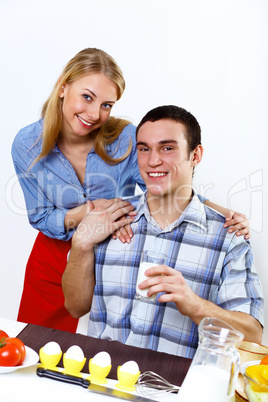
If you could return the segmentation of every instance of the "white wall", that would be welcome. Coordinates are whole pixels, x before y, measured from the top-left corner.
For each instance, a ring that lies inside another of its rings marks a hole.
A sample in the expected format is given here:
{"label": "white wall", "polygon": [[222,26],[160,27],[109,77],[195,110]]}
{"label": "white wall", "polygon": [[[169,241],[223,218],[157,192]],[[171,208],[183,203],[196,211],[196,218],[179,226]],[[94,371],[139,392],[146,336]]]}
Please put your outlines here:
{"label": "white wall", "polygon": [[[0,119],[2,152],[0,177],[2,197],[0,201],[1,219],[0,316],[15,319],[21,294],[25,267],[36,233],[28,224],[22,192],[15,180],[10,150],[13,139],[19,129],[39,118],[41,107],[66,62],[80,50],[86,47],[99,47],[111,54],[123,69],[127,84],[126,92],[115,108],[113,114],[128,117],[136,124],[150,108],[163,104],[176,104],[186,108],[196,116],[201,124],[205,149],[204,159],[196,174],[196,184],[200,192],[204,189],[207,197],[214,201],[245,213],[251,220],[252,243],[255,253],[255,262],[265,290],[268,286],[266,259],[267,215],[267,145],[268,120],[266,116],[268,103],[267,98],[268,89],[267,74],[268,68],[267,45],[268,29],[267,22],[268,0],[134,0],[100,0],[10,0],[0,3],[1,78]],[[268,329],[262,341],[268,345]],[[266,323],[268,311],[266,306]]]}

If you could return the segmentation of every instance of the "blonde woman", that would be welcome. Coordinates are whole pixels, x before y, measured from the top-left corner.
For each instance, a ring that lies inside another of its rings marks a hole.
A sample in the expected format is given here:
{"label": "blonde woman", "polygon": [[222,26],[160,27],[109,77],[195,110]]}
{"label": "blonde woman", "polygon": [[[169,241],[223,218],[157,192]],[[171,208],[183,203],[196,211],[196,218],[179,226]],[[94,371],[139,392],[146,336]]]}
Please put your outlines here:
{"label": "blonde woman", "polygon": [[[129,196],[134,194],[136,184],[145,189],[144,183],[140,176],[137,163],[135,128],[130,122],[110,116],[113,105],[121,98],[125,88],[125,82],[121,70],[113,58],[100,49],[90,48],[81,51],[69,61],[59,78],[50,96],[43,106],[42,119],[20,130],[15,139],[12,148],[13,163],[24,194],[30,224],[39,231],[26,267],[24,286],[17,320],[43,326],[75,332],[78,321],[71,317],[65,308],[61,282],[73,233],[87,211],[94,208],[101,203],[112,203],[114,198]],[[224,213],[229,219],[227,224],[230,231],[239,230],[238,235],[245,235],[249,237],[247,223],[243,215],[225,210],[207,201],[204,202]],[[125,230],[117,234],[122,242],[130,242],[132,234],[130,227],[126,226]],[[127,201],[122,201],[122,205],[132,208]]]}

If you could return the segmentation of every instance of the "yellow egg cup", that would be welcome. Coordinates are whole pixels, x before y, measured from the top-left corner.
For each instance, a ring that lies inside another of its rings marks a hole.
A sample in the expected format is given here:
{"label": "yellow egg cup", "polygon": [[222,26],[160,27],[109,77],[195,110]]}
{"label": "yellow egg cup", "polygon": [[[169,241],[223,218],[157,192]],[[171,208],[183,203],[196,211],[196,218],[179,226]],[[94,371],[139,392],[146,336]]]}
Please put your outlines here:
{"label": "yellow egg cup", "polygon": [[108,375],[110,371],[112,366],[111,365],[103,367],[100,366],[92,362],[92,359],[90,359],[89,364],[89,371],[90,375],[88,378],[92,383],[99,384],[105,384],[109,381],[106,378]]}
{"label": "yellow egg cup", "polygon": [[41,366],[42,366],[49,369],[55,369],[60,360],[62,355],[62,351],[59,353],[54,354],[50,355],[45,353],[42,346],[42,348],[39,351],[39,356],[41,364]]}
{"label": "yellow egg cup", "polygon": [[118,366],[117,373],[118,380],[119,382],[114,386],[117,388],[121,390],[132,392],[136,390],[135,385],[139,377],[140,373],[140,371],[136,374],[131,374],[124,371],[121,371],[121,366]]}
{"label": "yellow egg cup", "polygon": [[84,366],[86,361],[86,358],[85,358],[81,361],[76,360],[74,359],[66,358],[66,354],[64,352],[63,357],[63,365],[65,370],[63,371],[67,374],[69,374],[77,376],[82,376],[80,373],[80,372]]}

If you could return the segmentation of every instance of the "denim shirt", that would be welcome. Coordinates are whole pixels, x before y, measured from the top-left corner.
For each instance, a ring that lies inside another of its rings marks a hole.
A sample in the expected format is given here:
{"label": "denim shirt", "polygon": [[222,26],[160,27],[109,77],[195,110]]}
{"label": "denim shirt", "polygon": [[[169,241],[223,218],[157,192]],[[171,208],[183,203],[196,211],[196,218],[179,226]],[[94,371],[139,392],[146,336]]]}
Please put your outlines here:
{"label": "denim shirt", "polygon": [[29,221],[31,225],[49,237],[68,241],[74,233],[74,229],[66,232],[64,225],[65,213],[70,209],[86,203],[87,200],[93,200],[103,198],[107,199],[134,195],[136,183],[145,191],[145,185],[139,173],[136,151],[136,142],[135,127],[131,124],[127,125],[116,140],[106,148],[108,155],[117,158],[125,155],[131,138],[132,144],[132,151],[126,159],[115,165],[111,165],[105,162],[92,149],[87,158],[85,178],[82,186],[72,165],[56,145],[45,158],[31,166],[41,151],[42,141],[43,121],[40,120],[20,130],[16,136],[12,146],[12,155],[14,166],[24,194]]}

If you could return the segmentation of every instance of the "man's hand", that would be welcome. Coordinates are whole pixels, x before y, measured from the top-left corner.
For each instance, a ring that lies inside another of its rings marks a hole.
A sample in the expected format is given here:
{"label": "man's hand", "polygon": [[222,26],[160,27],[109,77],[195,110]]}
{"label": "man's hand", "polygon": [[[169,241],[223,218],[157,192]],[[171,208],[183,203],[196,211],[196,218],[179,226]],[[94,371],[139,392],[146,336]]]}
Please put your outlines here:
{"label": "man's hand", "polygon": [[120,228],[132,222],[135,218],[134,206],[130,202],[117,198],[118,199],[106,200],[99,200],[98,205],[94,206],[95,208],[86,213],[84,217],[78,226],[73,238],[73,244],[91,248],[100,242],[104,240],[110,235]]}
{"label": "man's hand", "polygon": [[145,275],[149,277],[139,285],[139,289],[144,289],[149,288],[147,294],[149,297],[156,293],[165,292],[165,294],[161,295],[158,299],[159,302],[174,302],[181,314],[192,318],[198,314],[200,303],[200,297],[195,294],[189,287],[181,273],[178,271],[165,265],[157,265],[159,266],[152,267],[146,270]]}
{"label": "man's hand", "polygon": [[237,311],[233,311],[222,308],[213,303],[198,296],[191,290],[181,273],[170,267],[164,265],[161,265],[150,268],[145,271],[145,275],[149,277],[139,285],[140,289],[144,289],[149,288],[147,293],[148,297],[152,296],[155,293],[166,292],[157,298],[159,302],[174,302],[181,314],[190,317],[197,326],[200,322],[205,316],[218,318],[226,322],[244,334],[245,340],[257,343],[261,343],[262,335],[262,326],[255,318],[248,314]]}

